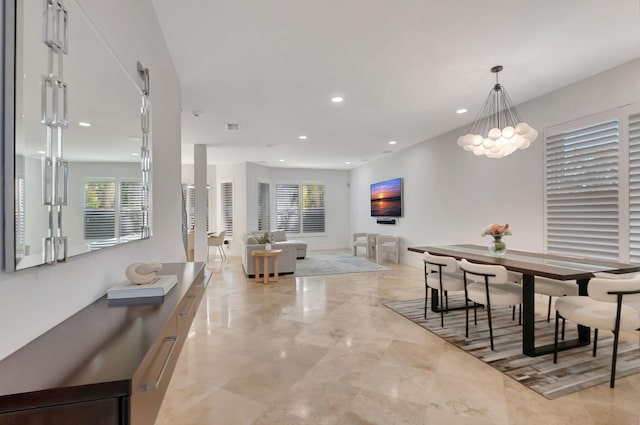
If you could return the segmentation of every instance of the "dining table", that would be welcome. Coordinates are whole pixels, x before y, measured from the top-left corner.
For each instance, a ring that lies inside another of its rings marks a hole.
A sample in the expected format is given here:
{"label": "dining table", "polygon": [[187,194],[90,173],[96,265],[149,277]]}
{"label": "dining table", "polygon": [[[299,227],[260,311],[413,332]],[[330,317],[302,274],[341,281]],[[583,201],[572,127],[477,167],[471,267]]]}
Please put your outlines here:
{"label": "dining table", "polygon": [[[508,270],[522,274],[522,289],[523,293],[522,316],[523,321],[522,338],[522,354],[533,357],[554,352],[554,344],[536,345],[535,336],[535,277],[539,276],[562,281],[575,280],[579,288],[578,293],[582,296],[588,296],[587,290],[589,281],[597,272],[606,272],[614,274],[620,274],[640,271],[640,265],[617,262],[605,259],[578,257],[548,253],[544,253],[514,250],[509,249],[504,256],[497,256],[489,251],[486,246],[467,244],[454,245],[407,247],[412,252],[453,257],[459,260],[464,259],[475,263],[504,266]],[[558,350],[564,350],[590,344],[590,327],[578,325],[578,339],[566,340],[559,343]],[[435,303],[432,295],[432,308],[437,306],[437,296]]]}

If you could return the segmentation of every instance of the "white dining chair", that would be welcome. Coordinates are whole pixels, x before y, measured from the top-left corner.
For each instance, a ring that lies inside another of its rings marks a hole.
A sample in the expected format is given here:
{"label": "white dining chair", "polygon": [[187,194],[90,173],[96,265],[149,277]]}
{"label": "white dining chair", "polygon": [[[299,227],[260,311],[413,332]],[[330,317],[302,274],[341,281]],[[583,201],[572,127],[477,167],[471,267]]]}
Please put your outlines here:
{"label": "white dining chair", "polygon": [[558,329],[559,319],[567,320],[585,326],[594,328],[593,348],[592,355],[596,357],[598,330],[607,330],[612,331],[614,336],[610,382],[610,387],[615,388],[615,375],[618,345],[620,331],[631,330],[640,330],[640,312],[628,304],[640,302],[640,278],[630,279],[614,279],[592,278],[587,286],[588,296],[567,296],[559,298],[556,302],[556,313],[554,343],[554,353],[553,362],[557,364],[558,348]]}
{"label": "white dining chair", "polygon": [[425,274],[425,295],[424,318],[427,319],[427,309],[429,288],[433,288],[438,292],[439,302],[439,307],[441,318],[441,326],[444,327],[444,312],[448,310],[448,291],[464,291],[464,285],[463,276],[456,259],[452,257],[438,256],[429,254],[427,251],[423,258]]}
{"label": "white dining chair", "polygon": [[463,258],[460,263],[460,266],[463,271],[463,276],[465,296],[466,316],[466,330],[465,334],[468,338],[469,320],[469,301],[474,302],[474,322],[477,326],[477,315],[476,308],[478,304],[486,306],[490,335],[490,342],[491,350],[494,351],[493,332],[491,310],[492,306],[512,306],[521,305],[523,299],[521,286],[509,281],[509,275],[505,267],[498,265],[488,265],[472,263]]}

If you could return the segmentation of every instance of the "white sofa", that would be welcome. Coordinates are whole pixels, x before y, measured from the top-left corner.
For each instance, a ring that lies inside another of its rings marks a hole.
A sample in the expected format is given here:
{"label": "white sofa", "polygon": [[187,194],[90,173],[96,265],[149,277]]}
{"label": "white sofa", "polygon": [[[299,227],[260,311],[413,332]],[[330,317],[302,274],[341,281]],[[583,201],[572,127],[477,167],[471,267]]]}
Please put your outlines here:
{"label": "white sofa", "polygon": [[[271,231],[273,242],[271,243],[272,249],[279,249],[284,250],[279,257],[279,261],[278,274],[291,274],[295,272],[296,268],[296,260],[306,257],[307,245],[305,242],[297,240],[287,240],[285,231]],[[242,252],[242,263],[245,273],[250,277],[255,276],[254,259],[251,254],[252,251],[265,249],[265,244],[259,244],[259,239],[265,232],[252,232],[244,235],[242,239],[243,243]]]}

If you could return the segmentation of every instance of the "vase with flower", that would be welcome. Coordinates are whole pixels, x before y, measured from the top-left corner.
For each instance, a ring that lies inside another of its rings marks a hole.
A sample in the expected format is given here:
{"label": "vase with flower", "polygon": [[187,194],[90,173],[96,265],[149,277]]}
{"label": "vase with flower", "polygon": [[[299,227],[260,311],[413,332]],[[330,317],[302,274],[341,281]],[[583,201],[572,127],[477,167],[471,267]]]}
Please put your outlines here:
{"label": "vase with flower", "polygon": [[487,235],[492,236],[493,240],[490,244],[488,248],[491,253],[497,256],[502,257],[506,255],[507,248],[505,242],[501,239],[505,236],[512,235],[511,231],[508,224],[493,224],[486,227],[481,234],[483,236]]}
{"label": "vase with flower", "polygon": [[273,241],[272,234],[269,232],[265,232],[260,238],[258,242],[265,245],[265,250],[270,251],[272,248],[271,244]]}

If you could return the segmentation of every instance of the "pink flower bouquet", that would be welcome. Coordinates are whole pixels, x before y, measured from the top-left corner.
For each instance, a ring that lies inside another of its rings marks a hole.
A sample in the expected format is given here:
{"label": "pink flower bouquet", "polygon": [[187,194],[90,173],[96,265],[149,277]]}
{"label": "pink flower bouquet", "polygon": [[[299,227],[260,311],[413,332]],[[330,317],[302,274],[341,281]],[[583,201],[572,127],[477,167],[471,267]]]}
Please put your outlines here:
{"label": "pink flower bouquet", "polygon": [[511,230],[510,232],[509,224],[493,224],[488,226],[482,231],[481,236],[489,235],[494,236],[503,236],[512,235]]}

